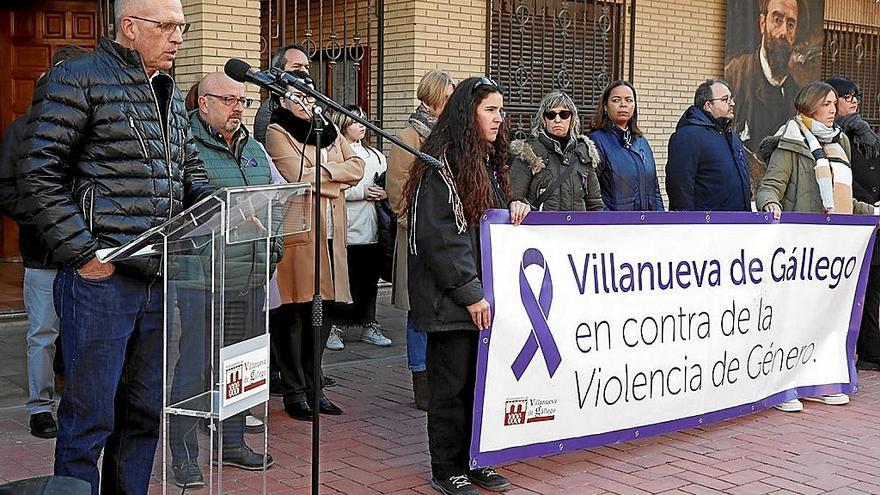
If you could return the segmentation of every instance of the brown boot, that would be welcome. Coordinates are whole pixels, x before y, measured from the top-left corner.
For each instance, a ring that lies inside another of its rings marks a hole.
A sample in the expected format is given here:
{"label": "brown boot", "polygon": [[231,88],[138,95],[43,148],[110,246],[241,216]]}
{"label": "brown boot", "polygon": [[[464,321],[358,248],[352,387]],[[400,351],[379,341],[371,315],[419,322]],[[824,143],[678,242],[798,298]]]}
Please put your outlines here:
{"label": "brown boot", "polygon": [[424,411],[428,410],[430,392],[428,386],[427,376],[425,371],[418,372],[414,371],[412,374],[412,379],[414,396],[417,409]]}

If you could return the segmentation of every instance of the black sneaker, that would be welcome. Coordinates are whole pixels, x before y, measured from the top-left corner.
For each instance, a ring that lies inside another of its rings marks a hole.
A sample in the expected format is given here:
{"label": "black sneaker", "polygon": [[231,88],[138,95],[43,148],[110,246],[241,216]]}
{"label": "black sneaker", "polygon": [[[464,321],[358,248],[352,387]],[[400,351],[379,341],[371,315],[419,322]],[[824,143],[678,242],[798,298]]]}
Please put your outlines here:
{"label": "black sneaker", "polygon": [[451,476],[449,478],[439,479],[433,476],[430,483],[433,488],[445,495],[479,495],[479,491],[471,483],[466,474]]}
{"label": "black sneaker", "polygon": [[865,360],[857,360],[856,367],[858,370],[865,371],[880,371],[880,362],[871,361]]}
{"label": "black sneaker", "polygon": [[511,483],[507,478],[499,474],[492,467],[486,467],[468,471],[467,476],[473,483],[489,491],[502,491],[509,487]]}
{"label": "black sneaker", "polygon": [[51,412],[42,412],[30,415],[29,425],[31,434],[36,437],[45,439],[54,438],[57,436],[58,430],[57,424],[53,417]]}
{"label": "black sneaker", "polygon": [[[264,456],[257,453],[252,450],[247,445],[243,444],[236,447],[225,447],[223,450],[223,465],[236,467],[247,470],[256,471],[263,469]],[[274,460],[271,455],[265,454],[266,469],[274,464]]]}
{"label": "black sneaker", "polygon": [[203,475],[198,465],[192,461],[184,461],[182,464],[172,463],[173,476],[175,485],[182,488],[197,488],[205,486]]}

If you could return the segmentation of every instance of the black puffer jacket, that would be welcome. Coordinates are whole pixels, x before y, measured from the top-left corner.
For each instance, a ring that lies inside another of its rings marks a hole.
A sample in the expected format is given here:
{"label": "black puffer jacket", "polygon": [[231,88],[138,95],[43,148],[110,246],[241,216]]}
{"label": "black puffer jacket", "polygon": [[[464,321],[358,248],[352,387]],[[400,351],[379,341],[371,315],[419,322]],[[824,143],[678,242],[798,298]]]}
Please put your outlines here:
{"label": "black puffer jacket", "polygon": [[[26,208],[56,262],[64,266],[80,267],[91,259],[98,249],[123,245],[139,234],[164,222],[198,200],[212,192],[189,129],[189,124],[182,97],[170,76],[159,71],[148,79],[139,54],[103,37],[93,55],[59,65],[48,72],[35,89],[27,134],[30,138],[22,145],[23,159],[19,184]],[[116,265],[121,272],[142,278],[154,277],[159,271],[159,258],[126,259]],[[166,102],[161,113],[158,102]]]}

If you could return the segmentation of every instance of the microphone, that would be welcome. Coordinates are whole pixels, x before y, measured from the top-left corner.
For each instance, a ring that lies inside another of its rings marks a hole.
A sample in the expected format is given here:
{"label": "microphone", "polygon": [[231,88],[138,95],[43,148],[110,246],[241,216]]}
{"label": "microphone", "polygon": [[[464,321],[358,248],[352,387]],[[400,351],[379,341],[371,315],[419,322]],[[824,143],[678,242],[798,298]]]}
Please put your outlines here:
{"label": "microphone", "polygon": [[286,99],[291,99],[291,95],[289,91],[278,84],[276,78],[265,72],[255,71],[248,63],[238,59],[232,58],[227,61],[224,67],[225,74],[232,79],[239,82],[247,82],[255,84],[268,90],[273,94],[280,96]]}

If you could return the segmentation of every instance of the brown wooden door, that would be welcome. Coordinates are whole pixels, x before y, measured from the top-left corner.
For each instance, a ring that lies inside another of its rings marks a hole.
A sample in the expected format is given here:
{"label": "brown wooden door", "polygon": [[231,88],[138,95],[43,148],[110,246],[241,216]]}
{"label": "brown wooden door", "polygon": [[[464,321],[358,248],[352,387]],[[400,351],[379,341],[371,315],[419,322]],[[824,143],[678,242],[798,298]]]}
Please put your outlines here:
{"label": "brown wooden door", "polygon": [[[96,0],[52,0],[39,2],[21,2],[29,7],[0,9],[0,128],[4,131],[13,120],[27,112],[31,102],[35,82],[50,66],[52,57],[56,49],[64,45],[77,45],[90,50],[94,49],[99,31]],[[17,227],[8,217],[0,216],[0,261],[20,260]]]}

